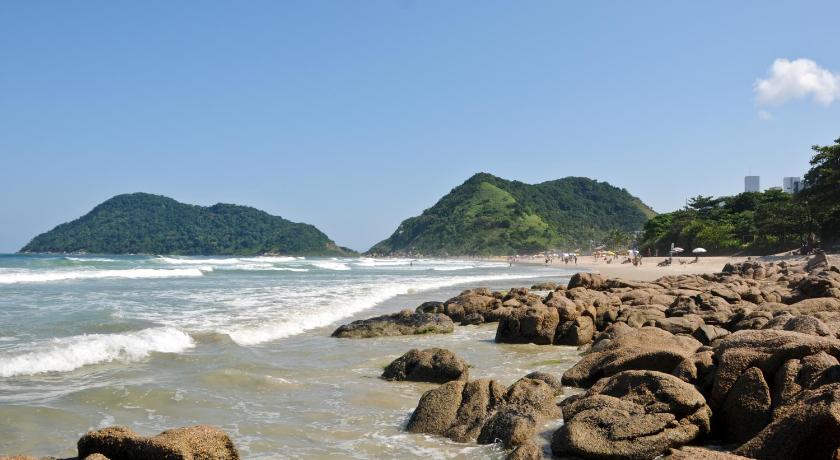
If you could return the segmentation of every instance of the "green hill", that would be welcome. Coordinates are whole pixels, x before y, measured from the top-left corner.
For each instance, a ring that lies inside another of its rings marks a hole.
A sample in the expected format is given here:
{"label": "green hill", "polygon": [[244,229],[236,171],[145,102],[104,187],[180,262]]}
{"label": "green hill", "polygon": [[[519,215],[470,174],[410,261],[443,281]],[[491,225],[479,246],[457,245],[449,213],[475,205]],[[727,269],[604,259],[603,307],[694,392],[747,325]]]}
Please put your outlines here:
{"label": "green hill", "polygon": [[557,248],[571,249],[588,247],[590,240],[601,241],[612,231],[630,232],[640,230],[646,221],[656,213],[626,190],[587,178],[571,177],[532,185],[516,181],[510,181],[485,173],[478,173],[451,191],[419,216],[406,219],[390,237],[370,248],[368,254],[399,254],[418,253],[428,255],[503,255]]}
{"label": "green hill", "polygon": [[339,247],[314,226],[290,221],[250,207],[221,203],[208,207],[185,204],[167,197],[143,193],[117,195],[102,203],[80,218],[60,225],[50,231],[37,236],[20,252],[77,252],[119,254],[245,255],[254,255],[267,253],[305,255],[340,255],[353,254],[351,250]]}

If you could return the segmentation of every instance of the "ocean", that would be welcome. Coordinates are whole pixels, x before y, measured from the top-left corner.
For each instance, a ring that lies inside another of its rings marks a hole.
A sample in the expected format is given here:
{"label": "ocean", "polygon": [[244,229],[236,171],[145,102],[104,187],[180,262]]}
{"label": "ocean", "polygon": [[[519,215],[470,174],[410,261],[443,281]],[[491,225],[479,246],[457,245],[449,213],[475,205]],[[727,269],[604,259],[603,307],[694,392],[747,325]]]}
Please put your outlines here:
{"label": "ocean", "polygon": [[427,300],[446,300],[466,288],[483,286],[501,290],[547,280],[566,282],[573,269],[469,260],[269,257],[200,257],[0,255],[0,454],[75,455],[75,441],[89,429],[123,424],[146,436],[177,426],[208,424],[220,427],[232,437],[244,458],[503,458],[500,447],[459,444],[436,437],[404,433],[403,429],[421,394],[433,384],[384,381],[378,378],[385,364],[412,348],[446,347],[471,363],[471,378],[492,377],[507,385],[534,369],[560,374],[578,359],[574,347],[493,344],[495,325],[457,327],[454,334],[368,339],[334,339],[329,335],[340,323],[414,307]]}

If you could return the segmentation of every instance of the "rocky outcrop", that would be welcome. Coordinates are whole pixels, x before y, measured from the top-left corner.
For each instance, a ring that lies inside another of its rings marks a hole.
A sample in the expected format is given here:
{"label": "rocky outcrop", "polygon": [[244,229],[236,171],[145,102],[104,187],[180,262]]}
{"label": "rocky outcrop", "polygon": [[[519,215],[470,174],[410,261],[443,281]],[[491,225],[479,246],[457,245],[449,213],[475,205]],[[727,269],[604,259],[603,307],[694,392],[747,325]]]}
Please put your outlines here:
{"label": "rocky outcrop", "polygon": [[599,381],[583,395],[568,398],[561,405],[565,424],[553,434],[551,445],[553,453],[558,456],[574,456],[586,459],[621,458],[632,459],[648,459],[664,453],[670,448],[682,446],[709,432],[711,412],[702,395],[691,385],[671,375],[653,371],[624,371]]}
{"label": "rocky outcrop", "polygon": [[714,450],[706,448],[694,446],[685,446],[678,449],[671,449],[663,458],[663,460],[749,460],[748,458],[727,452]]}
{"label": "rocky outcrop", "polygon": [[437,383],[443,383],[455,380],[468,380],[468,364],[449,350],[438,348],[431,348],[422,350],[413,349],[406,353],[389,364],[383,372],[382,377],[387,380],[398,380],[421,381]]}
{"label": "rocky outcrop", "polygon": [[584,387],[591,385],[602,378],[611,376],[626,370],[653,370],[668,373],[672,372],[682,361],[690,358],[702,346],[697,340],[686,336],[676,336],[658,328],[644,327],[611,340],[609,344],[584,356],[580,361],[563,374],[562,381],[565,385]]}
{"label": "rocky outcrop", "polygon": [[410,335],[436,333],[451,333],[454,329],[454,323],[448,316],[438,313],[417,313],[410,310],[404,310],[396,314],[384,315],[368,319],[355,321],[349,324],[343,325],[338,328],[332,333],[332,337],[347,338],[364,338],[388,336]]}
{"label": "rocky outcrop", "polygon": [[542,379],[522,378],[506,389],[496,381],[484,379],[469,382],[453,381],[424,393],[409,421],[407,428],[408,432],[441,435],[458,442],[476,441],[482,444],[502,442],[508,449],[529,443],[539,425],[548,418],[560,416],[555,403],[556,391]]}
{"label": "rocky outcrop", "polygon": [[234,460],[239,459],[239,453],[231,440],[224,432],[209,426],[200,425],[167,430],[153,437],[140,436],[127,427],[111,427],[89,432],[80,439],[77,444],[79,458],[100,454],[112,459],[131,460]]}

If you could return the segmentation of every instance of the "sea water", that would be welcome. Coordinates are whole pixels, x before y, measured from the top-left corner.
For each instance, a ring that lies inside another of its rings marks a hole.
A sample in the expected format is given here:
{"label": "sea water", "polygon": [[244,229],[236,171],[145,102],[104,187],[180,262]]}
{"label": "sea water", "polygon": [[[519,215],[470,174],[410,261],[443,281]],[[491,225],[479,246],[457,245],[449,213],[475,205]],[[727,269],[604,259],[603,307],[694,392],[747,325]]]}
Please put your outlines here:
{"label": "sea water", "polygon": [[[468,260],[273,257],[239,257],[0,255],[0,454],[75,455],[75,441],[89,429],[123,424],[146,436],[177,426],[211,424],[230,434],[244,458],[480,458],[504,456],[500,447],[454,443],[437,437],[404,433],[405,425],[421,394],[434,384],[383,381],[379,377],[384,366],[409,349],[437,346],[451,349],[471,364],[471,378],[492,377],[507,385],[534,369],[560,374],[577,360],[577,351],[569,347],[493,344],[495,325],[456,327],[454,334],[366,339],[331,339],[330,334],[340,323],[414,307],[426,300],[446,300],[466,288],[484,286],[500,290],[546,280],[564,282],[573,271],[559,268]],[[552,428],[550,423],[541,430],[546,437]]]}

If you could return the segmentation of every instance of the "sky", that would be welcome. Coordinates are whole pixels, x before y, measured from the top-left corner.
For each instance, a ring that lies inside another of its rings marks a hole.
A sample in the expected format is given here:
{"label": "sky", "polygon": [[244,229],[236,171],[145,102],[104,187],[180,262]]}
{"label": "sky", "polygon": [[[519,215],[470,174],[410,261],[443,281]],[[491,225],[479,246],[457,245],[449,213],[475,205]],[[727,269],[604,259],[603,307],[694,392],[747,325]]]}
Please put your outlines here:
{"label": "sky", "polygon": [[568,176],[586,176],[625,188],[661,213],[677,209],[691,196],[733,194],[743,191],[744,175],[760,175],[763,187],[780,185],[784,176],[803,176],[814,144],[828,145],[840,136],[840,40],[836,25],[840,3],[797,1],[622,2],[370,1],[65,1],[7,0],[0,4],[0,252],[14,252],[37,234],[83,214],[113,195],[140,191],[166,195],[183,202],[206,205],[222,202],[249,205],[292,220],[314,224],[338,243],[361,251],[390,235],[403,219],[417,214],[479,170],[532,184]]}

